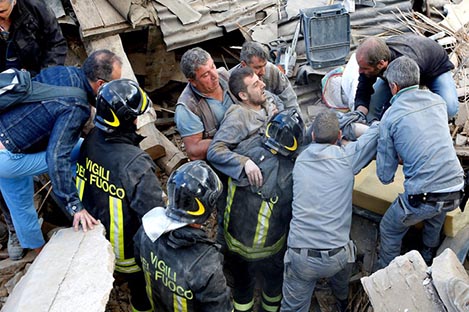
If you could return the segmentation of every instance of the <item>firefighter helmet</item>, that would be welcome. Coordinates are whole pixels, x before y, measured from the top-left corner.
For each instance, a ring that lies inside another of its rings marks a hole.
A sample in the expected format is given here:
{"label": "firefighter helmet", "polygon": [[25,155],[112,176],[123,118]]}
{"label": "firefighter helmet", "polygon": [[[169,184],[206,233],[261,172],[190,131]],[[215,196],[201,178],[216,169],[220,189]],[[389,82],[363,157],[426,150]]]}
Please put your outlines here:
{"label": "firefighter helmet", "polygon": [[271,118],[267,125],[264,144],[274,154],[278,153],[284,156],[290,156],[295,152],[302,143],[304,134],[304,122],[296,109],[289,109],[280,112]]}
{"label": "firefighter helmet", "polygon": [[111,133],[117,130],[121,132],[131,132],[135,131],[134,121],[136,117],[144,113],[151,102],[145,92],[139,87],[137,83],[129,79],[117,79],[109,82],[99,88],[96,103],[96,108],[95,125],[102,130],[106,132]]}
{"label": "firefighter helmet", "polygon": [[167,187],[169,202],[166,212],[167,216],[181,222],[194,223],[200,224],[206,221],[216,206],[216,202],[222,191],[222,185],[220,180],[214,171],[203,160],[197,160],[186,163],[174,171],[170,176],[167,182]]}

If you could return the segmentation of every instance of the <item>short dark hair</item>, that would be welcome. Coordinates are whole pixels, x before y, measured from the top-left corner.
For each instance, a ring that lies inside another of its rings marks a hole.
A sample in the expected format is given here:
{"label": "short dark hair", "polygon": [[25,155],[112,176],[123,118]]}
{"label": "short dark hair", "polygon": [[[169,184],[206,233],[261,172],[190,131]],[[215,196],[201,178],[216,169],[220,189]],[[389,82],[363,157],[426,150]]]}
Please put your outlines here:
{"label": "short dark hair", "polygon": [[248,66],[244,67],[237,68],[230,74],[229,83],[229,88],[232,94],[240,101],[242,101],[242,100],[239,96],[240,91],[241,92],[247,92],[247,87],[245,83],[244,84],[244,79],[247,77],[251,77],[254,75],[254,71],[249,67]]}
{"label": "short dark hair", "polygon": [[114,53],[106,49],[101,50],[97,50],[91,53],[84,62],[82,66],[83,71],[88,80],[95,82],[99,79],[107,81],[112,81],[112,74],[116,63],[122,67],[122,60]]}
{"label": "short dark hair", "polygon": [[314,142],[319,143],[326,143],[331,144],[338,139],[339,130],[339,125],[338,118],[335,112],[331,110],[327,110],[322,112],[318,114],[314,120],[313,125]]}
{"label": "short dark hair", "polygon": [[390,61],[391,57],[391,52],[384,39],[379,37],[369,37],[359,44],[356,52],[357,56],[363,56],[367,63],[372,66],[376,66],[381,60]]}
{"label": "short dark hair", "polygon": [[197,69],[201,66],[206,64],[211,57],[209,53],[203,49],[199,47],[195,47],[186,51],[183,55],[180,62],[180,68],[183,73],[187,79],[195,79]]}
{"label": "short dark hair", "polygon": [[240,54],[240,60],[245,62],[246,64],[250,64],[253,57],[255,56],[263,60],[268,60],[268,55],[266,51],[263,46],[259,43],[254,41],[246,41],[243,45]]}
{"label": "short dark hair", "polygon": [[412,59],[405,56],[401,56],[392,61],[388,66],[384,74],[385,78],[387,79],[388,83],[393,83],[397,85],[402,89],[411,86],[419,84],[420,76],[420,70],[417,63]]}

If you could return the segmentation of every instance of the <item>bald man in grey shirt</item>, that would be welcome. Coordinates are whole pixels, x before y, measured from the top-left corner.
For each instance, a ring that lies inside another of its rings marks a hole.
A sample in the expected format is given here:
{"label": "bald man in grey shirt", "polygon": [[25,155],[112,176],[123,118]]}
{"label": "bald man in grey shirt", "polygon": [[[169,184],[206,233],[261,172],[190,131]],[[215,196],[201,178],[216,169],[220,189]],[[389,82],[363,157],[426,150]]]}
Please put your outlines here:
{"label": "bald man in grey shirt", "polygon": [[313,124],[313,141],[297,158],[293,172],[293,192],[292,217],[288,239],[288,248],[285,258],[283,293],[281,311],[308,312],[316,281],[321,278],[329,278],[332,290],[337,299],[340,311],[345,311],[348,303],[347,299],[351,265],[355,260],[355,245],[350,239],[350,233],[352,214],[352,194],[355,175],[373,159],[376,153],[378,134],[378,125],[374,123],[357,141],[344,144],[340,144],[341,133],[336,113],[331,110],[318,114]]}

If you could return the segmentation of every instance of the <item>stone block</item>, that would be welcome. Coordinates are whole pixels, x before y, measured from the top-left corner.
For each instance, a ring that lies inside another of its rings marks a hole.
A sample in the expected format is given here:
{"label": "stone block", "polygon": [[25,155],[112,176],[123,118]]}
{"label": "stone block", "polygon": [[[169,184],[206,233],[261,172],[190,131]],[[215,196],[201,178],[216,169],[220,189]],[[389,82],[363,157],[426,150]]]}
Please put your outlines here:
{"label": "stone block", "polygon": [[438,257],[434,258],[432,266],[432,275],[433,283],[448,312],[452,312],[469,311],[469,278],[463,266],[458,259],[456,255],[452,250],[448,248],[443,251]]}
{"label": "stone block", "polygon": [[368,277],[363,277],[361,280],[363,286],[370,299],[374,311],[387,312],[403,311],[422,312],[437,312],[444,311],[444,308],[433,285],[427,273],[427,267],[422,257],[417,251],[413,250],[402,256],[396,258],[385,268],[376,272]]}
{"label": "stone block", "polygon": [[353,195],[353,205],[366,209],[378,214],[383,215],[389,207],[392,202],[397,198],[398,193],[402,193],[404,190],[403,186],[404,178],[402,171],[402,166],[399,166],[399,168],[396,172],[393,183],[386,185],[381,183],[376,174],[376,162],[372,161],[368,166],[361,170],[361,172],[355,177],[355,181]]}
{"label": "stone block", "polygon": [[[353,204],[358,207],[371,211],[383,216],[386,211],[399,194],[404,192],[404,177],[401,164],[399,165],[392,183],[385,185],[381,183],[376,174],[376,161],[372,161],[368,166],[362,169],[360,173],[356,175],[353,193]],[[446,236],[453,237],[466,225],[469,224],[469,201],[464,212],[458,208],[448,213],[444,225],[444,232]]]}
{"label": "stone block", "polygon": [[81,231],[75,232],[72,228],[61,230],[54,235],[35,260],[25,275],[16,286],[1,311],[6,312],[21,312],[25,311],[46,312],[104,312],[114,280],[113,275],[115,258],[110,243],[104,238],[104,227],[100,225],[85,233]]}

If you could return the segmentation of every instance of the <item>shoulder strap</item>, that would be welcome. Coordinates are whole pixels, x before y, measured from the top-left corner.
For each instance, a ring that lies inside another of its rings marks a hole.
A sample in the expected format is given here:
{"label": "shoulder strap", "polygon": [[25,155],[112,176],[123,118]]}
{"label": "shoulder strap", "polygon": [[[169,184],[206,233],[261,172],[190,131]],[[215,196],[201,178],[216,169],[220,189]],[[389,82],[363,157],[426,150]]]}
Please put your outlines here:
{"label": "shoulder strap", "polygon": [[22,101],[24,103],[28,103],[54,99],[60,97],[75,97],[80,98],[84,100],[88,100],[87,93],[83,89],[76,87],[64,86],[60,86],[50,85],[34,81],[32,81],[31,83],[32,90],[30,94],[27,98]]}

